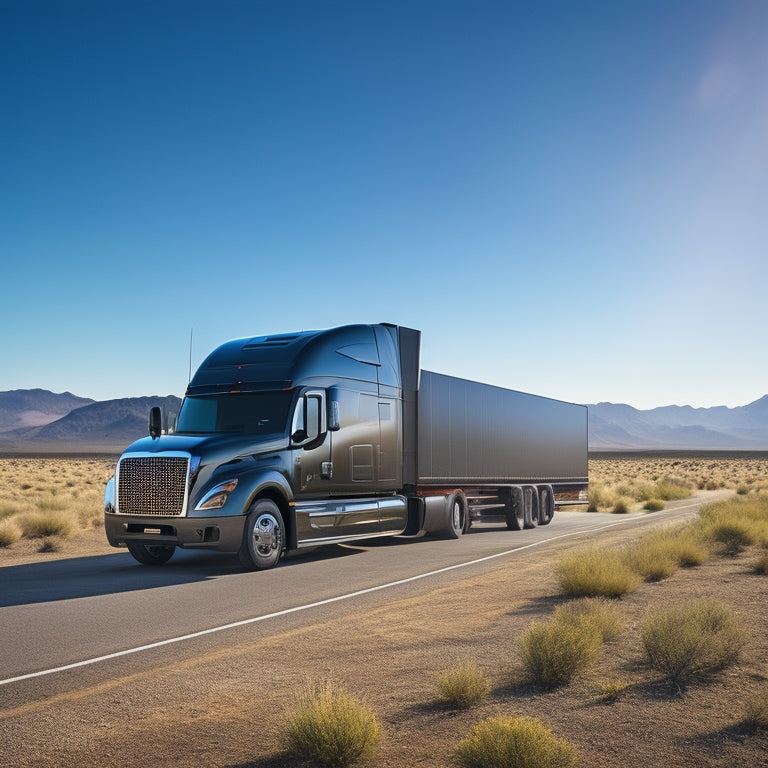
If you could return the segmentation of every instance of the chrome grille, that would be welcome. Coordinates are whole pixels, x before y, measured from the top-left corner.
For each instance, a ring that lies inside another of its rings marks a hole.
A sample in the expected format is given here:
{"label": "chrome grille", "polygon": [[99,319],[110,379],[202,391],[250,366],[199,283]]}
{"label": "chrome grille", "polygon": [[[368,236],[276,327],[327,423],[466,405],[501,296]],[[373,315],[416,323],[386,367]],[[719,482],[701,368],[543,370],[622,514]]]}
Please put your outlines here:
{"label": "chrome grille", "polygon": [[189,461],[189,456],[152,456],[148,457],[127,457],[120,461],[118,471],[118,513],[160,516],[181,516],[184,512]]}

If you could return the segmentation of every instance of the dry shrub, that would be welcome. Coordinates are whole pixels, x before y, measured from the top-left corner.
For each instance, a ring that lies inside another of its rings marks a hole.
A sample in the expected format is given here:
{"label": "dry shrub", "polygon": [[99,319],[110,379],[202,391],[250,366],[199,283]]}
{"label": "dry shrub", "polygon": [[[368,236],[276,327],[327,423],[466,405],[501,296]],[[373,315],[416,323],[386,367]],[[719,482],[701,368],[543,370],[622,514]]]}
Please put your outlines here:
{"label": "dry shrub", "polygon": [[699,527],[703,535],[715,543],[724,555],[738,555],[748,546],[768,540],[768,499],[760,495],[746,498],[741,497],[726,500],[707,505],[701,510]]}
{"label": "dry shrub", "polygon": [[492,717],[478,723],[456,747],[456,763],[463,768],[570,768],[576,763],[578,756],[576,748],[564,740],[557,737],[538,719],[527,717],[510,718],[506,717]]}
{"label": "dry shrub", "polygon": [[671,556],[675,559],[682,568],[696,567],[704,563],[710,555],[707,543],[701,535],[697,527],[689,524],[672,530],[667,542]]}
{"label": "dry shrub", "polygon": [[675,477],[666,477],[657,483],[653,491],[653,497],[666,501],[688,498],[692,495],[692,490],[690,484],[683,479]]}
{"label": "dry shrub", "polygon": [[595,512],[603,508],[608,508],[612,506],[614,502],[615,495],[605,487],[605,485],[598,481],[590,481],[588,491],[588,511]]}
{"label": "dry shrub", "polygon": [[705,598],[684,606],[654,610],[647,613],[642,624],[642,641],[648,660],[652,667],[662,672],[670,681],[678,683],[694,677],[721,669],[736,661],[745,641],[745,635],[728,606],[720,601]]}
{"label": "dry shrub", "polygon": [[768,729],[768,685],[764,685],[748,699],[744,707],[742,720],[740,721],[740,725],[751,730],[764,730]]}
{"label": "dry shrub", "polygon": [[631,510],[633,504],[633,500],[626,496],[621,496],[614,501],[612,512],[615,514],[628,514]]}
{"label": "dry shrub", "polygon": [[68,508],[69,504],[67,499],[55,496],[55,492],[51,492],[50,495],[40,498],[36,502],[36,508],[41,512],[57,512],[66,510]]}
{"label": "dry shrub", "polygon": [[668,540],[654,535],[650,535],[643,538],[625,551],[624,556],[626,564],[646,582],[655,582],[670,577],[678,568],[678,563],[672,553]]}
{"label": "dry shrub", "polygon": [[28,510],[27,505],[16,502],[0,502],[0,520],[12,517],[23,512]]}
{"label": "dry shrub", "polygon": [[287,715],[283,739],[284,748],[291,754],[319,765],[334,768],[344,768],[359,760],[369,757],[376,751],[381,737],[381,730],[376,716],[368,706],[329,681],[325,680],[309,684],[297,694],[292,709]]}
{"label": "dry shrub", "polygon": [[460,665],[454,669],[446,670],[438,677],[438,686],[441,699],[449,705],[461,709],[468,708],[486,696],[491,691],[491,684],[485,672],[472,661]]}
{"label": "dry shrub", "polygon": [[602,639],[598,631],[584,631],[583,625],[557,621],[542,622],[536,620],[520,635],[520,647],[523,666],[529,677],[531,682],[546,688],[553,688],[567,684],[578,675],[590,667],[599,655]]}
{"label": "dry shrub", "polygon": [[627,565],[619,553],[597,548],[585,548],[566,556],[560,561],[558,570],[561,591],[566,595],[576,597],[620,597],[634,591],[642,581]]}
{"label": "dry shrub", "polygon": [[43,538],[49,536],[57,536],[68,537],[74,533],[75,525],[71,516],[59,511],[39,511],[25,514],[18,517],[18,522],[22,530],[23,538]]}
{"label": "dry shrub", "polygon": [[15,520],[7,518],[5,519],[0,519],[0,547],[6,547],[16,542],[22,538],[23,532],[21,528]]}
{"label": "dry shrub", "polygon": [[576,626],[586,633],[596,632],[604,642],[614,639],[621,633],[624,627],[624,622],[616,604],[604,598],[583,598],[564,604],[556,609],[553,616],[553,621]]}
{"label": "dry shrub", "polygon": [[713,541],[718,545],[721,552],[729,556],[735,556],[743,552],[745,548],[755,543],[756,539],[754,532],[748,521],[736,520],[723,520],[715,522],[709,527],[708,532]]}

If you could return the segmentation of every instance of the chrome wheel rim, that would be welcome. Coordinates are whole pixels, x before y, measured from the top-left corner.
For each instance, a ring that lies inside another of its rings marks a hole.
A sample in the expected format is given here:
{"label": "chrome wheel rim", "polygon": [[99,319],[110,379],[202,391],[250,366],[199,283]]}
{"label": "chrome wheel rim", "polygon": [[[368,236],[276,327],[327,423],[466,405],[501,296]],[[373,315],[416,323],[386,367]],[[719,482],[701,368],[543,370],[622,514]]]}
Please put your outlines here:
{"label": "chrome wheel rim", "polygon": [[265,557],[274,553],[280,547],[280,527],[276,519],[273,515],[265,513],[259,516],[254,526],[252,538],[254,551],[257,555]]}

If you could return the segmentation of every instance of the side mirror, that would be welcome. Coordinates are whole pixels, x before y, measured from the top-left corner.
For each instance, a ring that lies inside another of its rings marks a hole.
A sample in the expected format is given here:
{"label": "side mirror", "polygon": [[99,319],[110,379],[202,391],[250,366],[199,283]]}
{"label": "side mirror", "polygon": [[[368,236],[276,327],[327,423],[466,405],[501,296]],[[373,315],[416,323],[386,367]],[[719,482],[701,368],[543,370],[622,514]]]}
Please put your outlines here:
{"label": "side mirror", "polygon": [[308,439],[308,435],[305,429],[302,428],[297,430],[290,436],[291,440],[295,443],[300,443],[305,441]]}
{"label": "side mirror", "polygon": [[160,407],[156,406],[150,409],[149,420],[149,434],[152,439],[154,439],[160,436],[162,432],[162,413]]}

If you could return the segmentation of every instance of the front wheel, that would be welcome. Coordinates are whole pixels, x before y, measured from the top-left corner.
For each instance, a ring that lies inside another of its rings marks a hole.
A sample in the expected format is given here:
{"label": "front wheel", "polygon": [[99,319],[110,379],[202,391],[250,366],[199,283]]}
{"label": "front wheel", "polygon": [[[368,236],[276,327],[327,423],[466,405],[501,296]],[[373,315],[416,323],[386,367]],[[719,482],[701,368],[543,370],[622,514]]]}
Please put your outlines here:
{"label": "front wheel", "polygon": [[240,563],[248,570],[263,570],[271,568],[277,565],[283,550],[285,537],[285,529],[283,519],[278,507],[271,499],[259,499],[252,505],[247,518],[243,535],[243,539],[239,553]]}
{"label": "front wheel", "polygon": [[155,566],[165,564],[173,555],[176,548],[174,545],[150,545],[135,541],[128,541],[127,547],[131,555],[141,564]]}

